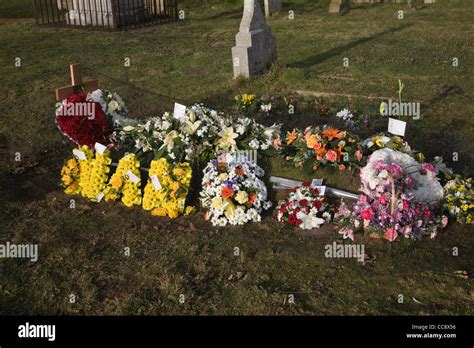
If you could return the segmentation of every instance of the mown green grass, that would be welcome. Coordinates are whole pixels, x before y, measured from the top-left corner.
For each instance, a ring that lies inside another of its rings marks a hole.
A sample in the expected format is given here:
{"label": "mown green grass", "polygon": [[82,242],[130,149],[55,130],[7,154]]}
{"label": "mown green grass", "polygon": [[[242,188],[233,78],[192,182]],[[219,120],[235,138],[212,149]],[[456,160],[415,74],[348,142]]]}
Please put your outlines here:
{"label": "mown green grass", "polygon": [[[232,109],[233,95],[242,92],[288,96],[300,89],[395,98],[399,78],[406,84],[404,100],[423,100],[422,119],[409,121],[407,141],[430,156],[443,154],[450,166],[465,174],[472,173],[473,125],[473,39],[473,3],[441,3],[406,13],[403,21],[395,17],[400,5],[357,6],[345,16],[328,16],[326,2],[286,1],[283,12],[269,20],[278,42],[279,63],[265,75],[247,82],[233,81],[230,52],[242,13],[239,5],[213,3],[195,7],[185,2],[186,21],[131,32],[109,33],[41,27],[17,18],[32,17],[21,2],[0,1],[0,30],[0,85],[1,221],[0,242],[39,243],[40,261],[0,260],[0,312],[4,314],[346,314],[472,314],[472,282],[452,275],[457,270],[472,271],[473,228],[454,224],[435,240],[392,243],[358,237],[373,261],[363,265],[354,260],[325,259],[324,248],[337,238],[330,226],[311,233],[283,228],[266,216],[263,223],[242,228],[215,229],[203,220],[202,214],[173,221],[153,218],[139,209],[127,209],[119,204],[93,204],[78,198],[76,209],[69,209],[69,200],[57,185],[60,167],[73,146],[55,128],[53,89],[68,83],[68,63],[81,62],[85,78],[99,78],[102,87],[121,93],[135,117],[144,118],[171,109],[175,100],[188,104],[199,102],[224,110]],[[301,126],[335,121],[329,115],[344,107],[364,114],[377,103],[363,98],[339,98],[297,102],[297,115],[279,116],[278,121]],[[357,189],[357,173],[340,174],[327,170],[316,173],[332,186],[353,191]],[[308,181],[311,177],[277,159],[265,164],[272,174]],[[460,57],[460,67],[450,67],[451,57]],[[295,21],[286,19],[286,10],[295,10]],[[295,304],[287,304],[287,294],[295,294]],[[76,304],[68,303],[70,293],[79,297]],[[14,67],[14,58],[22,58],[22,68]],[[124,57],[131,58],[131,68],[123,67]],[[351,59],[349,69],[342,66],[344,57]],[[451,161],[453,152],[459,152],[460,162]],[[21,153],[22,162],[14,163],[14,154]],[[131,257],[124,256],[124,247],[131,248]],[[12,170],[24,167],[24,173],[12,174]],[[452,248],[459,247],[459,256],[452,256]],[[178,303],[180,293],[185,295],[185,304]],[[397,303],[399,293],[404,295],[404,303]],[[235,246],[240,249],[240,256],[233,256]]]}

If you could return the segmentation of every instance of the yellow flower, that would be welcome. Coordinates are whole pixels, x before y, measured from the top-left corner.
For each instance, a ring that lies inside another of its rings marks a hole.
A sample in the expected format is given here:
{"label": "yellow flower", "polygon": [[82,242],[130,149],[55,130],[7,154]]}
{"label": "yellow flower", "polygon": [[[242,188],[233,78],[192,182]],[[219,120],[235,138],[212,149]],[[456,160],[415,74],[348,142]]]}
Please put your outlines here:
{"label": "yellow flower", "polygon": [[196,208],[193,206],[187,206],[184,213],[187,217],[188,216],[195,213],[196,212]]}
{"label": "yellow flower", "polygon": [[167,216],[167,210],[164,208],[156,208],[151,211],[151,215],[154,216],[162,217]]}
{"label": "yellow flower", "polygon": [[121,177],[117,175],[118,176],[114,176],[111,180],[111,187],[116,190],[120,189],[123,183],[123,182]]}
{"label": "yellow flower", "polygon": [[317,137],[315,137],[317,136],[313,134],[309,136],[306,141],[306,144],[308,148],[313,149],[318,142],[319,142]]}
{"label": "yellow flower", "polygon": [[248,196],[247,192],[243,191],[239,191],[235,197],[236,201],[241,204],[243,204],[247,202],[248,200]]}
{"label": "yellow flower", "polygon": [[178,217],[179,216],[179,212],[178,209],[168,209],[168,217],[172,219],[174,219]]}
{"label": "yellow flower", "polygon": [[222,197],[216,196],[211,201],[211,207],[215,209],[224,209],[226,203]]}
{"label": "yellow flower", "polygon": [[178,167],[173,169],[173,173],[174,175],[179,177],[185,175],[186,173],[187,172],[183,169]]}

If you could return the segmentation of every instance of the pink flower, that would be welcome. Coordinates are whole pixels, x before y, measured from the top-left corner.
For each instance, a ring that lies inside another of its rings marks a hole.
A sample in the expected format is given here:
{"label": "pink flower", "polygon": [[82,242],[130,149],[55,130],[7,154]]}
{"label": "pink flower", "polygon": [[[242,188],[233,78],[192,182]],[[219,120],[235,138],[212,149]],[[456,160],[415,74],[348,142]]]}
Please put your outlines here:
{"label": "pink flower", "polygon": [[338,233],[343,235],[343,239],[347,239],[348,238],[352,240],[354,240],[353,230],[351,228],[343,227]]}
{"label": "pink flower", "polygon": [[379,202],[380,204],[385,205],[387,203],[388,199],[385,195],[381,195],[378,200],[379,200]]}
{"label": "pink flower", "polygon": [[444,215],[443,214],[442,220],[441,220],[443,228],[445,228],[447,226],[448,222],[448,217]]}
{"label": "pink flower", "polygon": [[317,155],[317,160],[320,161],[323,159],[322,155]]}
{"label": "pink flower", "polygon": [[410,176],[408,176],[405,180],[406,185],[409,187],[413,186],[414,184],[414,179]]}
{"label": "pink flower", "polygon": [[395,241],[398,235],[394,228],[387,228],[385,231],[385,238],[391,242]]}
{"label": "pink flower", "polygon": [[434,165],[430,163],[424,163],[422,166],[422,168],[426,171],[428,171],[434,173],[436,172],[436,169]]}
{"label": "pink flower", "polygon": [[424,217],[428,217],[427,218],[431,216],[431,211],[427,209],[427,210],[424,211]]}
{"label": "pink flower", "polygon": [[357,229],[360,225],[360,221],[359,220],[355,220],[354,223],[354,225]]}
{"label": "pink flower", "polygon": [[277,150],[279,150],[281,146],[281,138],[279,137],[275,139],[274,139],[273,143],[273,147]]}
{"label": "pink flower", "polygon": [[359,198],[359,200],[358,200],[360,204],[365,204],[367,201],[367,197],[364,195],[360,195]]}
{"label": "pink flower", "polygon": [[337,154],[334,150],[330,150],[326,153],[325,157],[328,161],[333,162],[335,162],[337,158]]}
{"label": "pink flower", "polygon": [[365,208],[367,209],[362,210],[361,215],[362,219],[365,220],[369,221],[372,220],[373,216],[373,211],[369,208]]}
{"label": "pink flower", "polygon": [[313,166],[312,169],[314,171],[315,171],[319,168],[317,166]]}
{"label": "pink flower", "polygon": [[360,150],[357,150],[354,155],[357,161],[361,161],[362,159],[362,154]]}
{"label": "pink flower", "polygon": [[403,227],[402,232],[402,234],[406,237],[408,237],[412,232],[412,227],[408,225],[408,226]]}
{"label": "pink flower", "polygon": [[339,169],[340,171],[344,171],[346,169],[345,165],[341,164],[340,166],[339,164]]}

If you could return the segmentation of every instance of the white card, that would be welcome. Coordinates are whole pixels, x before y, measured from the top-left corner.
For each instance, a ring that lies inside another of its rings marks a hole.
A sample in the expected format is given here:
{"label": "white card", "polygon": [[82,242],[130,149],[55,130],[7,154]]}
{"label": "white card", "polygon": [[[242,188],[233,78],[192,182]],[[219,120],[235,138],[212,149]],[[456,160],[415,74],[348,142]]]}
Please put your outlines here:
{"label": "white card", "polygon": [[323,183],[323,179],[313,179],[310,186],[313,187],[323,186],[322,185]]}
{"label": "white card", "polygon": [[73,153],[77,159],[82,160],[87,160],[87,158],[84,152],[77,149],[75,149],[74,148]]}
{"label": "white card", "polygon": [[142,180],[137,176],[130,170],[126,173],[125,177],[134,183],[137,184]]}
{"label": "white card", "polygon": [[156,190],[161,190],[162,188],[162,186],[157,176],[156,175],[152,175],[150,178],[152,183],[154,186]]}
{"label": "white card", "polygon": [[97,202],[101,202],[102,198],[103,200],[104,194],[103,192],[102,192],[98,194],[96,198]]}
{"label": "white card", "polygon": [[104,155],[103,154],[107,148],[107,147],[99,143],[96,143],[94,147],[95,147],[96,152],[100,154],[100,155]]}
{"label": "white card", "polygon": [[389,118],[388,131],[389,132],[392,134],[397,135],[404,137],[405,136],[406,126],[406,122],[398,120],[391,118]]}
{"label": "white card", "polygon": [[175,103],[173,117],[176,119],[180,120],[184,118],[186,114],[186,106],[178,103]]}
{"label": "white card", "polygon": [[326,187],[327,186],[317,186],[314,188],[318,189],[319,193],[319,196],[323,196],[325,195]]}

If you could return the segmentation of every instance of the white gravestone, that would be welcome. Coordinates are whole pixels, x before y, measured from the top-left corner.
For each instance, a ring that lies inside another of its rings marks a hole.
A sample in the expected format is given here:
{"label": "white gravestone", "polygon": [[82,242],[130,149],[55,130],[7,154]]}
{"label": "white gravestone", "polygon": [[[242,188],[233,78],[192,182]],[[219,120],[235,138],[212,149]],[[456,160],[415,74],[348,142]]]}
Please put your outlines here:
{"label": "white gravestone", "polygon": [[234,77],[243,76],[247,78],[262,72],[276,60],[276,40],[266,23],[259,4],[258,0],[244,0],[244,10],[239,32],[236,36],[236,46],[232,48],[233,67],[234,71]]}

